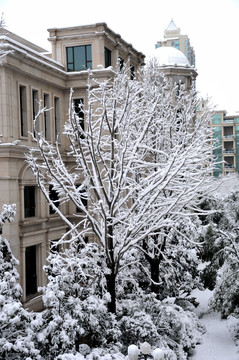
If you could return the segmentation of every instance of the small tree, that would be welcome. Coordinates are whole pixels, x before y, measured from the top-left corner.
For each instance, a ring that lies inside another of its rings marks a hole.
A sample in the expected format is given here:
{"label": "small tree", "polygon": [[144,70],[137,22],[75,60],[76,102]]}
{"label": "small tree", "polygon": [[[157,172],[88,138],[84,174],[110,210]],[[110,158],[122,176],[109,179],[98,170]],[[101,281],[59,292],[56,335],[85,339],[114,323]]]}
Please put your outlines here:
{"label": "small tree", "polygon": [[221,239],[222,247],[214,254],[214,258],[219,259],[217,269],[217,282],[216,280],[214,295],[211,304],[216,310],[220,311],[224,318],[233,313],[238,317],[239,315],[239,290],[238,292],[239,284],[239,235],[239,192],[236,191],[224,198],[223,205],[223,216],[219,224],[219,228],[217,232],[217,238],[215,241],[216,246]]}
{"label": "small tree", "polygon": [[[32,316],[27,311],[23,309],[20,300],[22,294],[22,290],[18,282],[19,276],[16,268],[19,263],[12,253],[8,241],[0,236],[0,357],[3,359],[21,359],[33,356],[30,358],[41,359],[38,355],[39,353],[35,348],[31,338],[31,332],[30,327]],[[2,234],[2,225],[7,221],[13,221],[15,213],[15,205],[4,205],[0,218],[0,228]]]}
{"label": "small tree", "polygon": [[[71,93],[70,97],[68,121],[66,123],[64,133],[69,143],[67,158],[63,157],[59,144],[52,146],[37,129],[36,124],[39,118],[47,109],[41,109],[34,122],[34,130],[37,147],[30,149],[27,159],[36,177],[39,186],[52,207],[68,225],[71,232],[77,232],[79,240],[83,243],[85,234],[91,234],[103,249],[107,270],[105,274],[107,289],[111,299],[108,307],[111,312],[116,312],[116,278],[124,262],[124,254],[150,237],[155,237],[183,216],[191,214],[197,207],[199,194],[209,187],[210,180],[209,175],[212,169],[210,139],[209,118],[203,116],[194,123],[196,104],[196,94],[180,91],[180,97],[175,98],[175,88],[170,89],[159,74],[155,71],[138,74],[138,80],[130,80],[126,72],[112,72],[112,80],[101,82],[89,79],[87,109],[81,105],[79,114],[84,114],[85,128],[81,128],[83,119],[76,114]],[[58,194],[60,203],[71,201],[82,214],[73,214],[74,220],[70,221],[50,198],[48,189],[49,183]],[[155,76],[157,74],[157,82],[152,82]]]}

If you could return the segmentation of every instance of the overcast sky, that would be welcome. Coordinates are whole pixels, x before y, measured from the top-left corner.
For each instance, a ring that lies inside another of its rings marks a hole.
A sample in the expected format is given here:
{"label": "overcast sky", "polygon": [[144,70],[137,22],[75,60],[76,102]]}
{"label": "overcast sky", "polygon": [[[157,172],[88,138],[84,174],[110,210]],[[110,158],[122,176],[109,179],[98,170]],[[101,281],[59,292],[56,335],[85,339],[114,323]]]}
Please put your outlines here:
{"label": "overcast sky", "polygon": [[62,2],[58,0],[0,0],[0,12],[4,14],[6,25],[9,30],[50,51],[50,44],[47,40],[48,34],[47,29],[55,27],[61,27],[76,26],[104,22],[115,32],[120,34],[122,38],[133,45],[137,50],[142,52],[147,56],[154,52],[154,47],[156,42],[163,39],[163,32],[173,18],[176,25],[181,28],[181,33],[188,35],[196,54],[196,68],[198,72],[197,89],[201,95],[210,97],[213,105],[220,109],[227,110],[228,114],[239,112],[239,0],[148,0],[144,1],[136,0],[69,0]]}

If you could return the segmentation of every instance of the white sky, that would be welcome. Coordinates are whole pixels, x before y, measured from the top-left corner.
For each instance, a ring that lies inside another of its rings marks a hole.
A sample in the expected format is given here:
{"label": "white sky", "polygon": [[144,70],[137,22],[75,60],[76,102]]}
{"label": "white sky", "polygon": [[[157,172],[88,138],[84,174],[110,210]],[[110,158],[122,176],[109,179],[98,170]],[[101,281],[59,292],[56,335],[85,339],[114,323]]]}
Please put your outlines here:
{"label": "white sky", "polygon": [[135,0],[67,0],[63,2],[59,0],[0,0],[0,13],[4,13],[5,22],[9,30],[50,51],[50,44],[47,40],[48,35],[47,28],[75,26],[104,22],[115,32],[120,34],[123,39],[130,43],[139,51],[147,55],[153,54],[155,42],[163,39],[163,33],[172,18],[183,34],[187,34],[196,53],[196,68],[198,72],[197,89],[201,95],[210,97],[212,104],[217,106],[217,109],[224,109],[230,114],[239,110],[239,0],[149,0],[145,1]]}

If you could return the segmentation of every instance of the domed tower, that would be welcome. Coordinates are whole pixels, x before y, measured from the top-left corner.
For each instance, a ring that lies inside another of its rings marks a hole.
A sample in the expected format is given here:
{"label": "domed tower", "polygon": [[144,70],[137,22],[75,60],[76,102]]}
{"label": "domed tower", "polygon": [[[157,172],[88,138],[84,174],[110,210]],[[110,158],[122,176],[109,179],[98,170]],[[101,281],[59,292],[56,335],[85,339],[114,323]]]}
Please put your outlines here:
{"label": "domed tower", "polygon": [[195,81],[198,74],[193,66],[191,66],[186,56],[179,50],[173,47],[164,46],[156,49],[155,50],[151,57],[156,58],[159,64],[160,68],[166,79],[174,85],[183,85],[186,90],[188,90],[195,86]]}

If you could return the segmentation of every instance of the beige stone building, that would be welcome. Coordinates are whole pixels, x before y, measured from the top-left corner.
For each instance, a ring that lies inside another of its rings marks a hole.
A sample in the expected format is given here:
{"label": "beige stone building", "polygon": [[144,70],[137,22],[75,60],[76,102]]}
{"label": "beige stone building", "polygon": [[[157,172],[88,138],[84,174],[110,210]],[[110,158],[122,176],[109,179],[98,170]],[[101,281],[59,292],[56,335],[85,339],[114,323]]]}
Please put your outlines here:
{"label": "beige stone building", "polygon": [[[49,29],[49,38],[52,48],[51,53],[5,29],[0,29],[0,47],[5,50],[12,50],[2,60],[0,67],[0,205],[16,203],[17,209],[17,214],[14,221],[11,225],[4,225],[3,236],[10,241],[13,253],[19,261],[20,283],[23,289],[23,295],[22,300],[25,307],[32,309],[39,310],[42,305],[38,287],[46,284],[46,278],[42,269],[52,242],[59,239],[66,230],[66,226],[51,209],[37,186],[34,178],[25,160],[25,154],[29,146],[36,146],[30,134],[33,130],[33,119],[37,113],[40,99],[44,107],[51,108],[41,119],[40,129],[48,140],[54,144],[58,135],[61,150],[63,153],[66,145],[61,137],[61,131],[67,116],[70,87],[74,89],[74,98],[75,104],[86,103],[86,85],[88,74],[88,69],[92,69],[93,76],[98,79],[106,79],[112,77],[112,67],[121,66],[126,62],[130,67],[131,71],[130,75],[132,79],[138,68],[144,64],[144,55],[106,26],[105,22],[93,25],[58,29]],[[69,217],[73,210],[69,204],[64,204],[62,210]],[[50,195],[54,198],[54,192],[49,188]]]}

